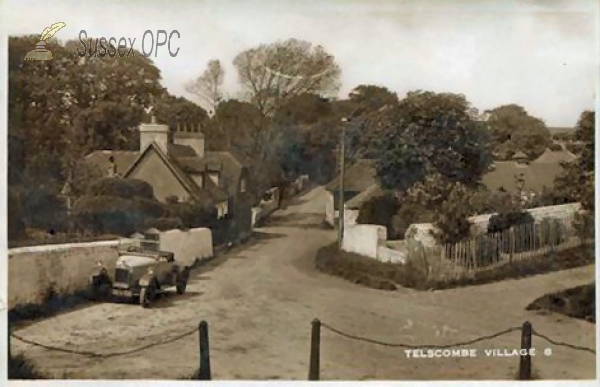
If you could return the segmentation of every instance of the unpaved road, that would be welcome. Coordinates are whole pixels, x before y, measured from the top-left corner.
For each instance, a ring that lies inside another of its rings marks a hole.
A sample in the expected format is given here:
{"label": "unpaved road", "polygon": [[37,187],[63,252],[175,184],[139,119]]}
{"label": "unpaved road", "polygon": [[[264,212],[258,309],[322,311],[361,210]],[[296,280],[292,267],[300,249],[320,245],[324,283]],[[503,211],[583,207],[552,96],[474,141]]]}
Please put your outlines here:
{"label": "unpaved road", "polygon": [[[473,339],[530,321],[535,329],[555,340],[595,348],[595,324],[552,314],[544,315],[524,310],[527,304],[545,293],[591,282],[594,277],[594,266],[493,284],[438,292],[419,292],[404,289],[392,292],[369,289],[314,271],[312,262],[318,248],[334,240],[335,232],[321,228],[325,192],[319,187],[301,197],[286,209],[278,211],[266,227],[258,231],[258,241],[231,252],[225,261],[210,271],[196,274],[188,286],[189,292],[184,296],[170,295],[161,300],[151,309],[143,309],[137,305],[104,303],[90,305],[30,325],[15,332],[27,339],[64,348],[106,353],[138,348],[192,329],[203,319],[209,322],[211,362],[214,379],[281,379],[306,380],[308,372],[310,322],[315,317],[346,332],[384,341],[414,344],[444,344]],[[323,329],[321,341],[321,379],[355,380],[376,379],[400,380],[449,379],[513,379],[516,373],[519,358],[489,358],[482,355],[485,348],[518,348],[521,334],[517,332],[473,345],[481,355],[475,358],[429,359],[409,359],[401,349],[350,340]],[[182,339],[129,355],[105,358],[94,358],[46,350],[13,340],[13,352],[23,351],[45,372],[58,378],[95,379],[174,379],[191,375],[198,365],[198,335],[194,334]],[[539,352],[546,347],[552,348],[552,356],[536,355],[532,360],[535,374],[544,379],[595,379],[595,355],[549,344],[534,336],[533,345]]]}

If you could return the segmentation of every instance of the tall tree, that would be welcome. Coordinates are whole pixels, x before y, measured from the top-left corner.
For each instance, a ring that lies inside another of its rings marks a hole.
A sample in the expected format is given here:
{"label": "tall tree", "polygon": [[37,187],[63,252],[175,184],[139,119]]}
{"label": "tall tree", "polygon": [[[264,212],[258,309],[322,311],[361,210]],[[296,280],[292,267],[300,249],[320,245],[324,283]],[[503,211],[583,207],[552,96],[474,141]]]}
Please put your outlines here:
{"label": "tall tree", "polygon": [[294,39],[280,41],[270,44],[262,44],[257,47],[242,52],[235,57],[233,63],[237,71],[240,83],[248,99],[260,112],[263,117],[271,117],[282,104],[294,96],[307,93],[313,93],[323,95],[335,94],[339,89],[341,71],[333,56],[326,52],[322,46],[313,46],[310,42]]}
{"label": "tall tree", "polygon": [[557,194],[572,202],[581,202],[585,209],[593,210],[594,206],[594,178],[595,164],[594,160],[595,132],[595,113],[592,111],[584,111],[580,116],[574,134],[575,139],[582,142],[581,150],[576,160],[562,165],[563,169],[562,173],[558,176],[555,182],[555,186]]}
{"label": "tall tree", "polygon": [[201,98],[206,104],[210,115],[215,113],[219,104],[223,99],[223,95],[222,86],[224,81],[225,73],[220,61],[218,60],[210,60],[205,71],[195,80],[186,86],[187,91]]}
{"label": "tall tree", "polygon": [[374,154],[377,173],[384,187],[404,192],[418,182],[424,181],[427,175],[437,173],[445,182],[456,182],[471,186],[476,185],[492,161],[491,153],[488,144],[487,131],[480,121],[476,121],[469,103],[463,95],[417,91],[408,93],[406,97],[400,101],[397,107],[391,110],[387,126],[381,129],[381,135],[374,144]]}
{"label": "tall tree", "polygon": [[492,136],[492,140],[496,151],[509,157],[518,151],[522,151],[528,156],[533,159],[541,155],[552,143],[551,133],[541,119],[529,115],[523,107],[515,104],[512,104],[499,107],[489,111],[488,124]]}

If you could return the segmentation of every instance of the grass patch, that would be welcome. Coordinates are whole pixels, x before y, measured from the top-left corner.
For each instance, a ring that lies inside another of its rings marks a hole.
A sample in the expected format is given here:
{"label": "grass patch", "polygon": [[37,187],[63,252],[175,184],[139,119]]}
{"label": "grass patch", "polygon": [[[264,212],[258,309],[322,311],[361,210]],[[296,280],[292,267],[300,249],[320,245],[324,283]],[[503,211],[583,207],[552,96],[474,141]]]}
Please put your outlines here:
{"label": "grass patch", "polygon": [[579,286],[562,291],[545,295],[537,299],[527,306],[526,310],[547,310],[565,315],[595,323],[596,322],[595,311],[595,283]]}
{"label": "grass patch", "polygon": [[38,371],[32,363],[21,354],[14,356],[8,356],[8,379],[13,380],[19,380],[44,379],[48,379]]}
{"label": "grass patch", "polygon": [[337,242],[319,249],[315,259],[316,268],[323,272],[341,277],[352,282],[376,289],[395,290],[398,285],[419,290],[438,289],[444,289],[483,284],[509,279],[521,278],[539,274],[568,269],[589,265],[595,263],[594,250],[594,245],[589,245],[507,264],[501,267],[469,273],[457,278],[449,278],[444,271],[444,265],[435,264],[435,260],[424,257],[409,258],[405,264],[381,262],[371,258],[338,250]]}

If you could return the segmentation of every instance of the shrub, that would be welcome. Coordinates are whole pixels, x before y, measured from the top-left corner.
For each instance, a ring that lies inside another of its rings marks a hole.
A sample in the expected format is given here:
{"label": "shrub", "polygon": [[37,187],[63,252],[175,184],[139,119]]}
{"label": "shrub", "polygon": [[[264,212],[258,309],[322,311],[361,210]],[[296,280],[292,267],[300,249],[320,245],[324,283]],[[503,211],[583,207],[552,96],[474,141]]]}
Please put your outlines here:
{"label": "shrub", "polygon": [[388,232],[392,229],[392,219],[394,215],[399,209],[400,205],[396,197],[391,193],[386,192],[385,194],[372,197],[363,203],[360,209],[359,215],[357,219],[357,223],[362,224],[374,224],[384,226],[387,228]]}
{"label": "shrub", "polygon": [[64,231],[68,228],[67,211],[65,200],[49,186],[42,185],[33,187],[25,187],[21,196],[21,216],[26,228],[38,228],[47,230]]}
{"label": "shrub", "polygon": [[73,213],[77,224],[80,228],[98,233],[105,233],[121,235],[130,235],[135,232],[143,230],[146,223],[149,219],[164,217],[165,210],[162,204],[153,200],[138,197],[134,199],[126,199],[121,197],[111,196],[83,196],[74,204]]}
{"label": "shrub", "polygon": [[509,229],[514,226],[522,225],[527,224],[533,224],[535,220],[530,213],[522,211],[513,211],[509,212],[501,213],[490,216],[488,227],[488,233],[492,233],[501,232]]}
{"label": "shrub", "polygon": [[557,143],[552,143],[549,147],[550,150],[553,151],[559,151],[563,150],[563,146]]}
{"label": "shrub", "polygon": [[579,238],[583,240],[595,237],[595,226],[594,213],[589,211],[585,211],[580,213],[576,213],[573,222],[573,226],[575,229]]}
{"label": "shrub", "polygon": [[157,218],[155,219],[150,219],[146,221],[144,228],[147,229],[151,228],[155,228],[161,231],[176,229],[180,229],[184,228],[183,223],[180,218]]}
{"label": "shrub", "polygon": [[451,243],[457,243],[470,236],[471,226],[469,219],[471,213],[471,209],[468,199],[468,193],[466,187],[456,184],[452,189],[448,197],[440,206],[435,213],[434,217],[434,221],[437,228],[436,237],[442,244]]}
{"label": "shrub", "polygon": [[399,210],[393,215],[391,223],[391,229],[389,233],[391,239],[404,239],[407,230],[410,225],[417,223],[428,223],[433,221],[434,217],[434,213],[430,210],[419,204],[407,202],[402,204]]}
{"label": "shrub", "polygon": [[144,181],[136,179],[122,178],[102,178],[90,185],[88,194],[99,196],[114,196],[128,199],[139,198],[154,199],[153,189],[151,185]]}
{"label": "shrub", "polygon": [[48,379],[43,375],[42,375],[30,361],[21,354],[16,355],[12,355],[8,357],[8,380],[17,380]]}
{"label": "shrub", "polygon": [[176,203],[165,205],[167,217],[180,219],[183,226],[187,228],[210,227],[217,216],[216,211],[214,208],[194,203],[189,203]]}

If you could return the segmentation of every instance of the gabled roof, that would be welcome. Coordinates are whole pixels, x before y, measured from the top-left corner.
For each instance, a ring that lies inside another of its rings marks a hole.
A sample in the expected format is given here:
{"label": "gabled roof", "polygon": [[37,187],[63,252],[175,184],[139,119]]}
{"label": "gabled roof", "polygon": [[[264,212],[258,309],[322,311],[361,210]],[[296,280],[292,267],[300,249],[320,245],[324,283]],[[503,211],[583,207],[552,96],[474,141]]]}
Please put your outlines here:
{"label": "gabled roof", "polygon": [[200,188],[190,176],[184,172],[178,164],[175,158],[170,158],[154,143],[153,143],[145,149],[131,165],[127,171],[123,175],[124,177],[128,177],[149,152],[156,152],[164,163],[177,179],[190,194],[194,199],[203,204],[208,204],[212,202],[219,202],[227,199],[227,195],[219,189],[208,179],[206,179],[204,189]]}
{"label": "gabled roof", "polygon": [[522,174],[524,182],[523,190],[528,191],[541,192],[544,187],[549,188],[553,187],[555,178],[562,172],[562,168],[560,164],[546,163],[532,163],[528,165],[519,164],[513,161],[509,161],[501,162],[496,162],[493,170],[483,175],[482,180],[483,184],[489,189],[493,191],[497,190],[501,187],[510,192],[517,193],[518,189],[516,177]]}
{"label": "gabled roof", "polygon": [[[344,191],[361,192],[378,183],[374,162],[373,160],[361,159],[345,169],[344,184]],[[339,176],[338,176],[327,184],[325,188],[330,191],[335,191],[339,190]]]}
{"label": "gabled roof", "polygon": [[345,207],[349,209],[360,209],[365,202],[374,197],[382,195],[384,191],[377,182],[371,186],[345,203]]}
{"label": "gabled roof", "polygon": [[567,150],[563,148],[562,150],[554,151],[547,148],[544,153],[531,163],[555,164],[559,164],[563,162],[569,162],[573,161],[578,158],[574,154]]}
{"label": "gabled roof", "polygon": [[110,157],[112,156],[117,169],[117,173],[122,174],[133,164],[139,155],[139,152],[135,151],[121,151],[103,150],[99,150],[91,153],[86,156],[85,159],[92,164],[97,166],[103,172],[107,171],[111,166]]}

